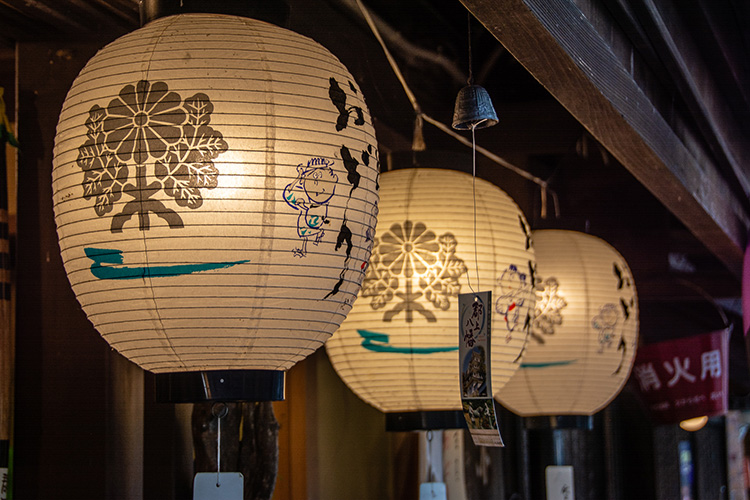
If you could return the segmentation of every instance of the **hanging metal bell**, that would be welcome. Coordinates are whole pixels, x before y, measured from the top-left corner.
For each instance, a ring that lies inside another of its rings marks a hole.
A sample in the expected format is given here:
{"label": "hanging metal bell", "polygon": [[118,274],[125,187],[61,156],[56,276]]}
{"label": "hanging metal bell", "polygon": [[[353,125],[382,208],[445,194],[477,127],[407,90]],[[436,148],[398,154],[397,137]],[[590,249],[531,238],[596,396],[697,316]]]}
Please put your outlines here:
{"label": "hanging metal bell", "polygon": [[455,105],[452,126],[456,130],[468,130],[474,128],[479,129],[489,127],[498,123],[498,118],[488,93],[484,88],[478,85],[468,85],[459,91]]}

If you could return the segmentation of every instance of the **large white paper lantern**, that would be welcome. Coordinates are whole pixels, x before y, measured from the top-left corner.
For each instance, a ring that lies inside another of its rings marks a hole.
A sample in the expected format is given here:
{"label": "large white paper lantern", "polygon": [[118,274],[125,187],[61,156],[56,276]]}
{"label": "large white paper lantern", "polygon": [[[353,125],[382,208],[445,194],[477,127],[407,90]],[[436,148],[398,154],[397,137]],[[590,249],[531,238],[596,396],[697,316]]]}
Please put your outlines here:
{"label": "large white paper lantern", "polygon": [[359,290],[369,256],[376,217],[378,164],[374,131],[363,97],[349,72],[330,52],[309,38],[261,21],[226,15],[184,14],[156,20],[106,46],[90,60],[70,88],[59,121],[54,152],[53,186],[55,216],[64,265],[75,294],[94,326],[115,349],[142,367],[157,373],[223,370],[286,370],[322,345],[344,319]]}
{"label": "large white paper lantern", "polygon": [[458,361],[458,337],[459,327],[458,294],[489,290],[493,291],[491,364],[493,390],[499,389],[519,367],[522,350],[526,342],[528,322],[534,307],[533,279],[534,253],[526,220],[514,201],[500,189],[487,181],[476,179],[476,232],[474,228],[474,196],[472,176],[458,171],[427,168],[410,168],[381,174],[381,198],[374,249],[360,295],[348,317],[325,346],[336,372],[359,397],[383,412],[395,413],[455,411],[461,409]]}
{"label": "large white paper lantern", "polygon": [[537,295],[535,315],[522,365],[509,382],[496,393],[496,399],[513,412],[523,416],[560,415],[592,415],[607,405],[620,391],[629,376],[635,355],[638,333],[638,307],[635,284],[629,267],[620,254],[606,242],[594,236],[567,230],[538,230],[533,232],[534,245],[537,261]]}

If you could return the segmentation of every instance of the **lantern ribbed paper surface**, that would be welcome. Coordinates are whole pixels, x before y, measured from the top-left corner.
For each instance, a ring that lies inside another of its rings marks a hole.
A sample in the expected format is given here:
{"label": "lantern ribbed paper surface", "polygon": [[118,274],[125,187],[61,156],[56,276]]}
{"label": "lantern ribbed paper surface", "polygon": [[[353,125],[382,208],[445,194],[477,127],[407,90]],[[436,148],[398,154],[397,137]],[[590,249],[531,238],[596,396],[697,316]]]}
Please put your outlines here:
{"label": "lantern ribbed paper surface", "polygon": [[495,396],[505,407],[522,416],[559,415],[591,415],[604,407],[618,394],[630,373],[636,350],[638,331],[638,308],[636,292],[631,272],[620,254],[604,241],[591,235],[566,230],[540,230],[532,232],[537,260],[537,295],[535,316],[521,368]]}
{"label": "lantern ribbed paper surface", "polygon": [[374,132],[362,95],[346,68],[327,50],[306,37],[260,21],[225,15],[185,14],[158,19],[108,45],[89,61],[70,89],[58,123],[53,170],[54,209],[63,261],[75,294],[92,323],[113,347],[140,366],[156,373],[224,369],[285,370],[318,348],[340,324],[358,293],[371,247],[377,207],[377,156]]}
{"label": "lantern ribbed paper surface", "polygon": [[499,188],[484,180],[476,179],[476,240],[474,234],[472,176],[457,171],[423,168],[413,168],[383,173],[381,177],[381,198],[375,246],[363,287],[348,317],[325,346],[336,372],[359,397],[384,412],[461,410],[458,361],[458,294],[471,292],[469,284],[477,291],[493,291],[491,364],[493,391],[502,386],[520,365],[519,357],[528,335],[524,327],[533,310],[534,296],[531,285],[534,255],[525,218],[513,200]]}

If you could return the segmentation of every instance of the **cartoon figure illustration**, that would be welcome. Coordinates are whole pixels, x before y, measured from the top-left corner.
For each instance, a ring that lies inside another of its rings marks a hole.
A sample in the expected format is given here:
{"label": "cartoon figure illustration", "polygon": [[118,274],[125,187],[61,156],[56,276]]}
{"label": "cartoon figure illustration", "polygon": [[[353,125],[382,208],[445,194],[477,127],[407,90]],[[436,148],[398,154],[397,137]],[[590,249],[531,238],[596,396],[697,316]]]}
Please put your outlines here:
{"label": "cartoon figure illustration", "polygon": [[334,195],[338,177],[332,168],[333,160],[317,157],[309,160],[306,165],[300,163],[297,167],[298,177],[285,187],[283,194],[285,200],[290,207],[300,211],[297,227],[299,236],[302,240],[302,246],[293,250],[294,256],[303,257],[307,256],[307,242],[313,238],[313,244],[317,246],[325,234],[324,225],[329,224],[328,213],[328,204]]}
{"label": "cartoon figure illustration", "polygon": [[503,315],[507,331],[506,338],[506,342],[510,341],[513,333],[521,321],[520,310],[523,306],[525,302],[525,296],[529,292],[531,285],[525,273],[519,271],[517,265],[511,264],[497,280],[497,285],[502,293],[495,303],[495,309],[497,313]]}
{"label": "cartoon figure illustration", "polygon": [[615,332],[619,318],[618,310],[616,304],[609,303],[602,306],[598,315],[592,319],[592,327],[599,331],[599,341],[600,345],[598,353],[603,352],[604,348],[612,345],[612,342],[615,336]]}

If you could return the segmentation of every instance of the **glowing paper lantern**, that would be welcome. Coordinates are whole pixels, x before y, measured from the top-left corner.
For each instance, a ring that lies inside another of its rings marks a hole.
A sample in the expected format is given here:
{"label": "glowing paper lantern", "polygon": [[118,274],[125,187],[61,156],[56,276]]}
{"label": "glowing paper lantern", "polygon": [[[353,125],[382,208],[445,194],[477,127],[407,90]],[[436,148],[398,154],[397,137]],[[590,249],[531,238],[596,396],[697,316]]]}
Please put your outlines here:
{"label": "glowing paper lantern", "polygon": [[537,260],[537,295],[535,315],[521,368],[495,396],[505,407],[522,416],[559,415],[591,415],[606,406],[619,392],[629,376],[635,355],[638,332],[638,308],[636,292],[631,272],[621,255],[603,240],[587,234],[562,230],[540,230],[532,232]]}
{"label": "glowing paper lantern", "polygon": [[383,173],[380,180],[381,199],[373,253],[360,295],[348,317],[326,345],[333,366],[341,378],[358,396],[381,411],[389,413],[454,411],[461,409],[458,369],[458,293],[489,290],[493,292],[491,365],[493,390],[500,388],[518,369],[534,301],[531,283],[534,254],[526,220],[514,201],[499,188],[484,180],[476,179],[476,238],[474,230],[474,199],[471,175],[449,170],[422,168],[411,168]]}
{"label": "glowing paper lantern", "polygon": [[330,52],[308,38],[264,22],[235,16],[186,14],[157,19],[103,48],[82,70],[68,94],[58,123],[53,170],[54,209],[63,261],[74,292],[93,325],[114,348],[140,366],[157,373],[226,370],[286,370],[322,345],[345,317],[358,292],[369,256],[377,209],[377,157],[374,130],[362,96],[348,71]]}

